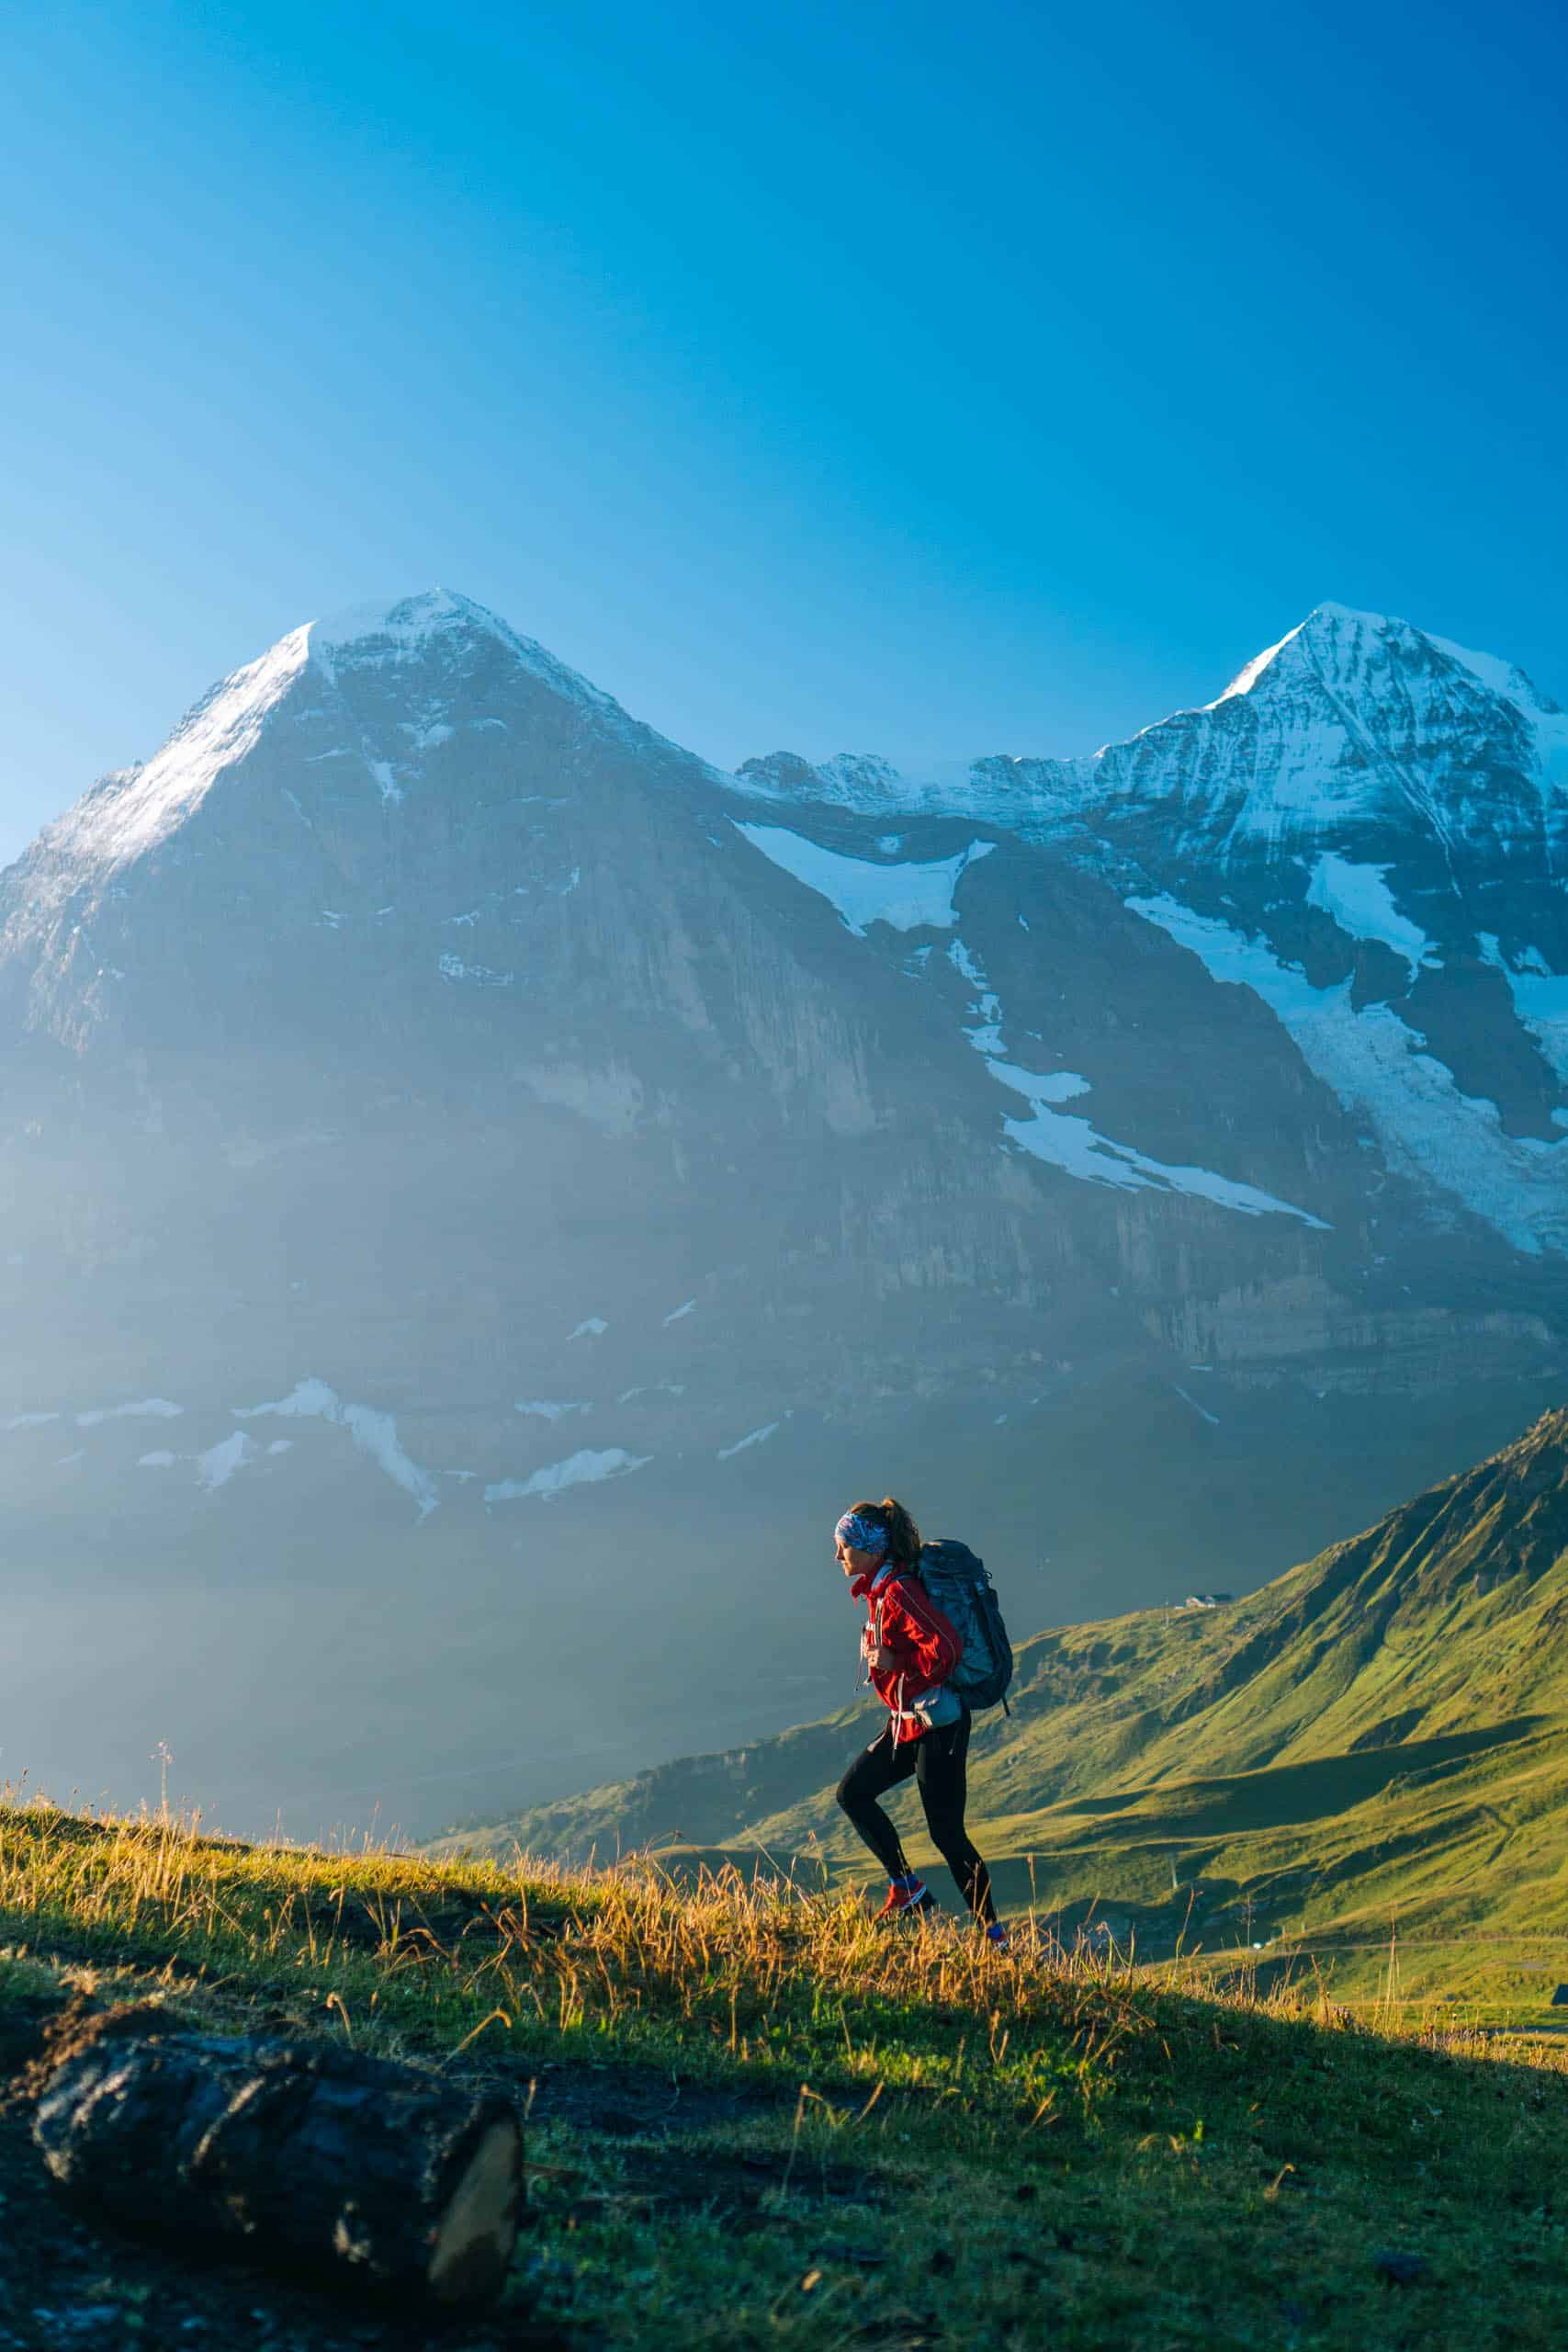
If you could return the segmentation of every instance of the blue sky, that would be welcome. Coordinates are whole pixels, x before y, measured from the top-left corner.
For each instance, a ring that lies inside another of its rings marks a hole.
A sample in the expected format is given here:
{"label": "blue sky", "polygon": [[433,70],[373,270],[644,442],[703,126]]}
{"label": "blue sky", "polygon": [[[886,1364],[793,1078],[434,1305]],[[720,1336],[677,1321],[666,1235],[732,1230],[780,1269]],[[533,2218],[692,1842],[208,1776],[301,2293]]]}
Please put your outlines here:
{"label": "blue sky", "polygon": [[0,628],[7,717],[0,759],[0,854],[112,764],[149,753],[197,691],[313,613],[442,582],[491,604],[669,733],[725,763],[764,750],[879,749],[898,759],[1087,749],[1213,693],[1323,597],[1392,612],[1516,660],[1568,698],[1562,107],[1568,39],[1543,6],[1249,7],[868,5],[485,6],[12,4],[0,21]]}

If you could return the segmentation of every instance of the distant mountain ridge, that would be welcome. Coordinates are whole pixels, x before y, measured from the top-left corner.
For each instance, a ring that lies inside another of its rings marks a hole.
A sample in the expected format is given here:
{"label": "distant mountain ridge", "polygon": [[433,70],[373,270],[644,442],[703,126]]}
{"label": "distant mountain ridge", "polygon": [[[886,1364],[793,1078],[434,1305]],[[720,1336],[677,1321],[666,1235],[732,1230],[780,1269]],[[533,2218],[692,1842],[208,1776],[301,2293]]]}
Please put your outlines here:
{"label": "distant mountain ridge", "polygon": [[[1325,605],[1205,710],[1177,715],[1089,762],[987,762],[938,791],[910,790],[874,762],[761,762],[731,777],[667,741],[493,614],[444,590],[301,628],[204,696],[152,761],[101,781],[0,877],[0,1171],[8,1224],[0,1292],[15,1349],[0,1386],[0,1445],[17,1544],[48,1616],[61,1549],[116,1609],[172,1582],[240,1672],[288,1645],[279,1578],[375,1634],[274,1677],[297,1715],[270,1734],[173,1668],[153,1704],[196,1755],[250,1743],[231,1789],[350,1806],[403,1784],[429,1826],[467,1776],[499,1804],[525,1768],[555,1792],[756,1722],[753,1695],[706,1674],[583,1713],[596,1640],[650,1564],[690,1656],[744,1627],[779,1663],[763,1707],[775,1728],[837,1688],[831,1642],[792,1592],[837,1498],[868,1483],[921,1487],[947,1524],[990,1522],[1018,1564],[1025,1623],[1188,1582],[1242,1584],[1519,1425],[1568,1370],[1562,717],[1515,672],[1398,623]],[[773,1569],[763,1625],[748,1622],[733,1577],[734,1525]],[[42,1763],[56,1735],[19,1680],[20,1736]],[[147,1753],[140,1726],[89,1770],[109,1781]],[[370,1730],[389,1674],[416,1732]]]}
{"label": "distant mountain ridge", "polygon": [[[1232,865],[1254,841],[1279,854],[1354,828],[1411,830],[1485,851],[1538,837],[1558,862],[1566,822],[1560,789],[1568,772],[1568,716],[1518,668],[1399,620],[1327,602],[1246,665],[1213,702],[1153,723],[1127,741],[1082,758],[987,757],[934,783],[902,775],[878,756],[845,754],[815,767],[788,752],[746,763],[739,773],[790,798],[827,800],[863,813],[964,813],[1042,840],[1180,811],[1183,837],[1218,864]],[[1493,770],[1491,793],[1476,797],[1477,768]]]}

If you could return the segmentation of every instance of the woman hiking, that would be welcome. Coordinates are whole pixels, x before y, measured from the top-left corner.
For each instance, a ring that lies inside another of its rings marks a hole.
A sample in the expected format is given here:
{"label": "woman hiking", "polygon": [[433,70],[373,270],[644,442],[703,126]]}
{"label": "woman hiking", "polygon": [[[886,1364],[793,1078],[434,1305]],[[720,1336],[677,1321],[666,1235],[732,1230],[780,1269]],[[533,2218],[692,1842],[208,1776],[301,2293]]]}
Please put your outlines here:
{"label": "woman hiking", "polygon": [[908,1861],[897,1831],[878,1799],[912,1776],[917,1781],[931,1838],[954,1877],[975,1918],[993,1942],[1006,1942],[1006,1929],[997,1918],[987,1866],[965,1832],[966,1758],[972,1716],[966,1703],[943,1685],[960,1659],[960,1644],[951,1622],[931,1602],[919,1579],[920,1533],[908,1510],[894,1498],[857,1502],[836,1524],[836,1554],[854,1597],[867,1600],[867,1623],[862,1630],[862,1652],[870,1682],[889,1711],[889,1722],[848,1770],[837,1790],[837,1803],[890,1877],[889,1891],[877,1918],[891,1921],[931,1914],[939,1906]]}

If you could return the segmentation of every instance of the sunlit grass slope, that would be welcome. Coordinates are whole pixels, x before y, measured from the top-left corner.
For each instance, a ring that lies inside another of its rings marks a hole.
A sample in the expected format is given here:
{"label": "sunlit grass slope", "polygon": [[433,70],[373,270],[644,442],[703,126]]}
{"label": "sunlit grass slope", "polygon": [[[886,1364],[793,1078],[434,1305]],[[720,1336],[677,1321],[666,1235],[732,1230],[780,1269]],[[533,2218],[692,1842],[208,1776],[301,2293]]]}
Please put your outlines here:
{"label": "sunlit grass slope", "polygon": [[[992,1715],[976,1736],[970,1805],[1008,1902],[1116,1909],[1158,1951],[1183,1933],[1213,1945],[1295,1932],[1334,1957],[1342,1988],[1365,1993],[1372,1980],[1368,1942],[1387,1943],[1392,1917],[1404,1916],[1406,1984],[1489,1999],[1507,1990],[1497,1972],[1568,1973],[1568,1413],[1554,1411],[1498,1456],[1428,1492],[1243,1600],[1213,1611],[1156,1611],[1041,1634],[1020,1647],[1011,1720]],[[725,1756],[683,1760],[626,1783],[447,1841],[485,1851],[607,1851],[680,1838],[812,1853],[858,1871],[864,1862],[831,1800],[831,1787],[871,1719],[849,1709],[835,1718]],[[1522,1969],[1483,1936],[1552,1938]]]}
{"label": "sunlit grass slope", "polygon": [[846,1895],[779,1895],[730,1880],[687,1894],[640,1870],[589,1875],[203,1842],[169,1822],[88,1823],[37,1806],[0,1813],[0,2037],[74,1985],[99,1999],[152,1995],[178,2018],[223,2030],[263,2022],[511,2081],[532,2106],[527,2152],[533,2210],[494,2341],[530,2323],[585,2346],[1555,2346],[1568,2332],[1568,2257],[1555,2201],[1568,2148],[1568,2086],[1560,2052],[1369,2030],[1314,1991],[1259,1997],[1243,1974],[1217,1986],[1042,1951],[1021,1936],[1006,1957],[957,1928],[886,1936]]}

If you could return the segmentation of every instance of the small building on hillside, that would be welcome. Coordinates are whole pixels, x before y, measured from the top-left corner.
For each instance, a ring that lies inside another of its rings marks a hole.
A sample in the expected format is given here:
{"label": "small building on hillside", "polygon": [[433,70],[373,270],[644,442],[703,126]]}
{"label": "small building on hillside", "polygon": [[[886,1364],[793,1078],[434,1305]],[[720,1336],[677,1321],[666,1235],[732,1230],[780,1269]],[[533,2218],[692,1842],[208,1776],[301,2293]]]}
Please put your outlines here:
{"label": "small building on hillside", "polygon": [[1231,1602],[1235,1596],[1229,1592],[1188,1594],[1181,1606],[1190,1609],[1210,1609]]}

